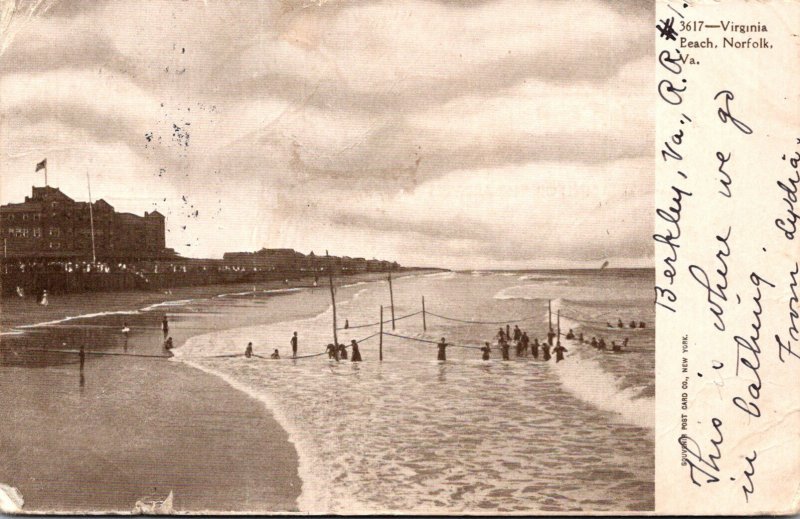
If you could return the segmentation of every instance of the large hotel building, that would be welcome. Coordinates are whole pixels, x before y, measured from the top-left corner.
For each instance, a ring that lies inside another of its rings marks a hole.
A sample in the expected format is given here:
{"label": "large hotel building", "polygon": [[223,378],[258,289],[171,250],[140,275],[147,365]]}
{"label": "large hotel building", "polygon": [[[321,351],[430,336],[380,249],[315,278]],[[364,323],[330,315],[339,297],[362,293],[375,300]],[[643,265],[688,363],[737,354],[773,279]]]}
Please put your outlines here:
{"label": "large hotel building", "polygon": [[2,257],[7,260],[18,259],[62,259],[91,260],[94,254],[98,260],[127,259],[154,259],[175,257],[175,252],[165,246],[165,217],[157,211],[145,212],[143,216],[116,212],[110,204],[101,199],[90,204],[73,200],[56,187],[32,187],[32,194],[21,203],[12,203],[0,206],[0,231],[3,241]]}

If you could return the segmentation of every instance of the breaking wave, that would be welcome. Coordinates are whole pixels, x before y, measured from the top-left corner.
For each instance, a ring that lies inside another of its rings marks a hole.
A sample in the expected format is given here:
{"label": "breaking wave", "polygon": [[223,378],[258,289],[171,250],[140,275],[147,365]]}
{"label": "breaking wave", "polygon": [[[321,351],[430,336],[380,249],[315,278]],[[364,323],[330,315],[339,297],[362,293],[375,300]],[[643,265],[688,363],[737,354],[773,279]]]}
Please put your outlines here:
{"label": "breaking wave", "polygon": [[589,357],[582,349],[588,347],[575,341],[566,341],[566,345],[571,352],[567,357],[578,361],[560,362],[554,366],[562,386],[578,398],[602,410],[619,415],[628,424],[653,430],[655,426],[655,398],[640,396],[643,389],[635,387],[621,388],[622,379],[604,370],[597,360]]}

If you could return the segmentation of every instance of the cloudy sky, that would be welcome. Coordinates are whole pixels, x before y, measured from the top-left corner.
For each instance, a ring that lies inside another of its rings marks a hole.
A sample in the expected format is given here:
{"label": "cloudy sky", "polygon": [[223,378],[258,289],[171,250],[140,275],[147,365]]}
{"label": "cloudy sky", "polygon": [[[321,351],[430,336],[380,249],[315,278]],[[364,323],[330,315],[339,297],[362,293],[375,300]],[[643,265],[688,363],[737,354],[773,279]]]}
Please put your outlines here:
{"label": "cloudy sky", "polygon": [[599,266],[606,258],[615,266],[652,265],[653,121],[651,106],[653,76],[652,7],[647,2],[342,0],[317,1],[92,1],[17,0],[4,3],[0,84],[0,200],[19,201],[44,179],[34,164],[47,157],[49,182],[79,201],[88,199],[86,173],[91,175],[93,197],[105,199],[119,210],[139,213],[156,208],[167,216],[167,244],[188,257],[219,257],[226,251],[288,246],[306,252],[396,259],[404,264],[468,268],[494,268]]}

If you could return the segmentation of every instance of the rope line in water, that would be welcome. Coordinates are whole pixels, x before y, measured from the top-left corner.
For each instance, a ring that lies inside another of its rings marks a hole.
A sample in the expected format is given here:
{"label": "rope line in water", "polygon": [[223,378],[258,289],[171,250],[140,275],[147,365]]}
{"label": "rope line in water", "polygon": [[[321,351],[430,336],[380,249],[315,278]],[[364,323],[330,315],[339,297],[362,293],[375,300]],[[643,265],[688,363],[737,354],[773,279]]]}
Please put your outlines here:
{"label": "rope line in water", "polygon": [[[594,324],[606,326],[610,323],[607,321],[599,321],[570,315],[562,313],[562,317],[589,324]],[[568,303],[566,306],[567,311],[580,312],[576,307],[571,307]],[[648,326],[652,326],[655,324],[650,321],[645,321],[641,319],[636,319],[637,325],[640,322],[645,322]],[[614,309],[599,315],[594,319],[615,313]],[[624,323],[626,329],[633,329],[628,326],[629,323]],[[622,319],[618,315],[616,319]],[[614,328],[618,328],[618,326],[613,326]],[[637,326],[636,329],[640,329]]]}
{"label": "rope line in water", "polygon": [[[35,331],[46,331],[45,328],[74,329],[115,329],[121,331],[122,326],[118,325],[103,325],[81,324],[44,324],[26,325],[14,328],[8,331],[18,331],[22,332]],[[208,330],[218,330],[218,327],[206,327],[176,326],[170,330],[199,330],[203,331]],[[132,331],[137,330],[162,330],[161,326],[140,326],[136,325],[127,327]]]}
{"label": "rope line in water", "polygon": [[[162,355],[140,354],[132,353],[112,352],[88,351],[84,350],[84,355],[99,355],[120,356],[124,356],[148,358],[156,358],[165,359],[172,358],[172,355]],[[79,350],[59,349],[31,348],[27,348],[21,351],[55,352],[58,353],[81,354]]]}
{"label": "rope line in water", "polygon": [[[293,356],[281,357],[278,359],[274,359],[256,354],[251,356],[265,360],[292,360],[313,358],[328,354],[327,350],[323,351],[323,352],[311,354],[292,357]],[[234,354],[210,356],[181,357],[187,359],[219,358],[238,357],[246,356],[242,353],[240,354]],[[367,341],[381,334],[378,332],[356,341],[357,344]],[[349,348],[351,344],[347,344],[344,348]]]}
{"label": "rope line in water", "polygon": [[[376,326],[382,324],[392,323],[392,319],[388,319],[383,321],[384,322],[378,321],[373,323],[358,325],[354,326],[342,327],[337,328],[337,330],[343,330],[363,328],[367,327]],[[394,321],[399,320],[418,315],[422,313],[422,310],[414,313],[409,314],[395,318]]]}
{"label": "rope line in water", "polygon": [[[166,359],[173,358],[173,355],[160,355],[114,352],[88,351],[84,350],[85,355],[130,356],[131,357]],[[80,354],[80,350],[64,349],[28,348],[21,351],[32,351],[57,353]],[[226,358],[245,357],[244,353],[237,353],[233,354],[226,354],[206,356],[182,357],[188,360],[194,359],[211,358]],[[315,357],[327,354],[327,349],[325,352],[295,357],[284,357],[279,360],[303,359]],[[380,334],[378,332],[356,341],[358,343],[365,342]],[[256,354],[251,356],[266,360],[276,360]],[[346,348],[350,346],[346,344]]]}
{"label": "rope line in water", "polygon": [[522,322],[534,319],[534,317],[521,318],[517,318],[508,320],[496,321],[489,321],[469,320],[450,317],[444,316],[427,311],[426,310],[426,315],[429,315],[443,319],[457,322],[473,324],[485,324],[500,325],[510,323]]}
{"label": "rope line in water", "polygon": [[[438,346],[439,342],[437,341],[412,337],[386,332],[384,332],[384,335],[410,340],[426,343],[437,344]],[[481,350],[481,347],[473,346],[461,345],[450,343],[446,343],[446,347],[456,347],[468,349],[472,349]]]}
{"label": "rope line in water", "polygon": [[[328,354],[328,350],[322,351],[324,352],[309,355],[293,357],[283,357],[279,360],[286,360],[301,359],[317,357],[323,355]],[[380,334],[380,331],[369,336],[359,340],[356,340],[356,343],[359,344],[375,337]],[[345,345],[345,348],[347,348],[351,345],[347,344],[349,345]],[[277,360],[275,359],[269,359],[272,360]]]}
{"label": "rope line in water", "polygon": [[[609,322],[607,321],[595,321],[576,317],[561,313],[561,316],[570,319],[583,323],[590,324],[594,324],[601,325],[609,329],[628,330],[634,330],[643,329],[638,327],[638,322],[646,322],[644,321],[637,321],[637,327],[633,328],[629,327],[626,323],[621,329],[618,325],[613,325],[609,328],[608,326]],[[645,323],[647,324],[652,325],[651,323]]]}

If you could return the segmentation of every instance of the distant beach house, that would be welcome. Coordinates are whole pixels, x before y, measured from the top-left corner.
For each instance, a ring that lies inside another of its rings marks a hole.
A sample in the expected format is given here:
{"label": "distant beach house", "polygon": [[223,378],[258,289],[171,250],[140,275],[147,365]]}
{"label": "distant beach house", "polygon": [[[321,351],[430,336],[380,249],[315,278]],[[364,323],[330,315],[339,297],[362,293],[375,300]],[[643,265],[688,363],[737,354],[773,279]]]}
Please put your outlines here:
{"label": "distant beach house", "polygon": [[316,256],[313,251],[307,255],[291,249],[280,248],[276,249],[263,248],[254,252],[228,252],[223,255],[223,263],[251,270],[284,271],[326,272],[330,268],[337,273],[384,272],[382,271],[400,270],[400,265],[396,262],[376,260],[367,260],[363,258],[358,258],[331,256]]}

